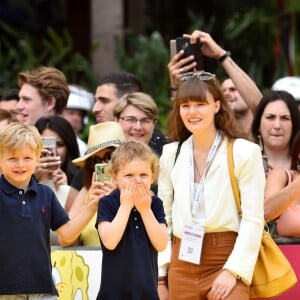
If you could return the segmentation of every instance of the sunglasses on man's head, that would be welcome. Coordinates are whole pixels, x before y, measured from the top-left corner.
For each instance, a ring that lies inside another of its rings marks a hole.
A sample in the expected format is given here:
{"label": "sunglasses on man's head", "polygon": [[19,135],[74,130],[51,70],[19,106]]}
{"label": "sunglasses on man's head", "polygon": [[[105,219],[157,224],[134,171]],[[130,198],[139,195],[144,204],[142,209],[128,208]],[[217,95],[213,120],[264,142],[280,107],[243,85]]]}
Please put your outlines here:
{"label": "sunglasses on man's head", "polygon": [[186,81],[190,79],[195,77],[202,81],[210,81],[212,80],[215,85],[216,83],[216,75],[208,72],[189,72],[184,74],[183,74],[181,78],[179,79],[182,81]]}

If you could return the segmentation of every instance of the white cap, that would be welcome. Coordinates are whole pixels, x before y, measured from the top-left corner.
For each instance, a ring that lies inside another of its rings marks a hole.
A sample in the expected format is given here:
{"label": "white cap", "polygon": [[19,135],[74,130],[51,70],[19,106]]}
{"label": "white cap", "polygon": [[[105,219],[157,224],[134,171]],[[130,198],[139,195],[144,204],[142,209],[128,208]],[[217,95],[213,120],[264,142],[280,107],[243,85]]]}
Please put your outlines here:
{"label": "white cap", "polygon": [[73,85],[69,85],[70,92],[67,103],[66,108],[77,109],[78,109],[82,110],[86,112],[90,112],[91,109],[94,101],[94,95],[86,90],[77,86]]}
{"label": "white cap", "polygon": [[300,77],[292,76],[288,76],[279,79],[275,81],[272,87],[272,90],[276,91],[281,90],[288,92],[293,95],[293,97],[297,100],[295,101],[300,101]]}

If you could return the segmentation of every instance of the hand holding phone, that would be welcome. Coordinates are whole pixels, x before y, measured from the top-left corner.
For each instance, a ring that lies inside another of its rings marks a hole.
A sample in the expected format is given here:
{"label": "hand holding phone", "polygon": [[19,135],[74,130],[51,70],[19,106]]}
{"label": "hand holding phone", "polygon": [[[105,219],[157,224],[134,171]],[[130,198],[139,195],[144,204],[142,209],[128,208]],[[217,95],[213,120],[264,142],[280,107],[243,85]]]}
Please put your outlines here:
{"label": "hand holding phone", "polygon": [[110,164],[108,163],[98,163],[95,165],[96,181],[100,182],[111,181],[110,168]]}
{"label": "hand holding phone", "polygon": [[[194,55],[195,60],[197,64],[196,66],[196,70],[203,70],[203,60],[201,50],[201,43],[199,39],[197,39],[197,42],[193,44],[190,43],[190,39],[185,37],[178,37],[174,40],[170,40],[170,54],[172,58],[176,53],[177,53],[183,49],[184,53],[181,57],[180,59],[183,59],[188,57],[192,55]],[[182,66],[183,67],[186,65]]]}
{"label": "hand holding phone", "polygon": [[42,137],[43,144],[43,148],[41,156],[40,161],[39,160],[41,166],[44,171],[56,170],[60,166],[61,162],[60,157],[57,156],[56,138],[51,136],[52,137]]}
{"label": "hand holding phone", "polygon": [[48,150],[49,151],[49,155],[47,156],[56,156],[56,138],[54,137],[42,137],[43,143],[43,148]]}

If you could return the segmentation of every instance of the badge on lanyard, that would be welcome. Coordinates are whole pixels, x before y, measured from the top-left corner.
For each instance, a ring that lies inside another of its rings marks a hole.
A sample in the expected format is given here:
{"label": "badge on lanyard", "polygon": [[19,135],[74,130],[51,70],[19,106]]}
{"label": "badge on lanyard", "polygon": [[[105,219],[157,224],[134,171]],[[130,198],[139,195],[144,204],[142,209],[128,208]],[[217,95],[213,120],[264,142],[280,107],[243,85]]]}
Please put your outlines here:
{"label": "badge on lanyard", "polygon": [[196,264],[200,264],[200,260],[204,235],[204,227],[199,224],[185,224],[183,230],[183,232],[179,254],[179,259],[185,261]]}
{"label": "badge on lanyard", "polygon": [[[184,224],[179,255],[179,259],[185,261],[196,264],[200,264],[201,253],[202,251],[202,246],[205,232],[204,230],[204,226],[200,225],[196,220],[200,220],[197,216],[198,209],[200,204],[201,200],[203,201],[204,186],[204,181],[209,168],[220,144],[222,136],[218,130],[215,139],[211,148],[209,152],[204,171],[197,189],[192,207],[192,216],[193,220],[194,220],[192,224]],[[191,165],[193,168],[193,155],[192,144],[189,146],[191,147],[190,156]],[[192,176],[191,184],[194,184],[194,177]]]}

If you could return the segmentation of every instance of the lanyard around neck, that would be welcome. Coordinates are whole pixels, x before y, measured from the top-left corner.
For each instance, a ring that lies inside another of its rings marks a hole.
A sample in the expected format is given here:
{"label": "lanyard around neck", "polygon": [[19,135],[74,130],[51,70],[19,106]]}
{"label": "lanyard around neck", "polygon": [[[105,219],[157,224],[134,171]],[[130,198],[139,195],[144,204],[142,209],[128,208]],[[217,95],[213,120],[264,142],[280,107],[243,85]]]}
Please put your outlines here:
{"label": "lanyard around neck", "polygon": [[[192,206],[192,212],[193,220],[196,220],[196,217],[198,209],[200,202],[203,197],[204,187],[204,181],[210,166],[216,154],[218,148],[221,141],[221,135],[219,131],[217,131],[217,134],[208,155],[203,174],[201,177],[198,187],[194,195],[194,200]],[[194,170],[193,147],[192,141],[191,143],[191,152],[190,150],[191,156],[191,160],[192,170]],[[191,185],[193,191],[194,181],[194,172],[192,172]]]}

